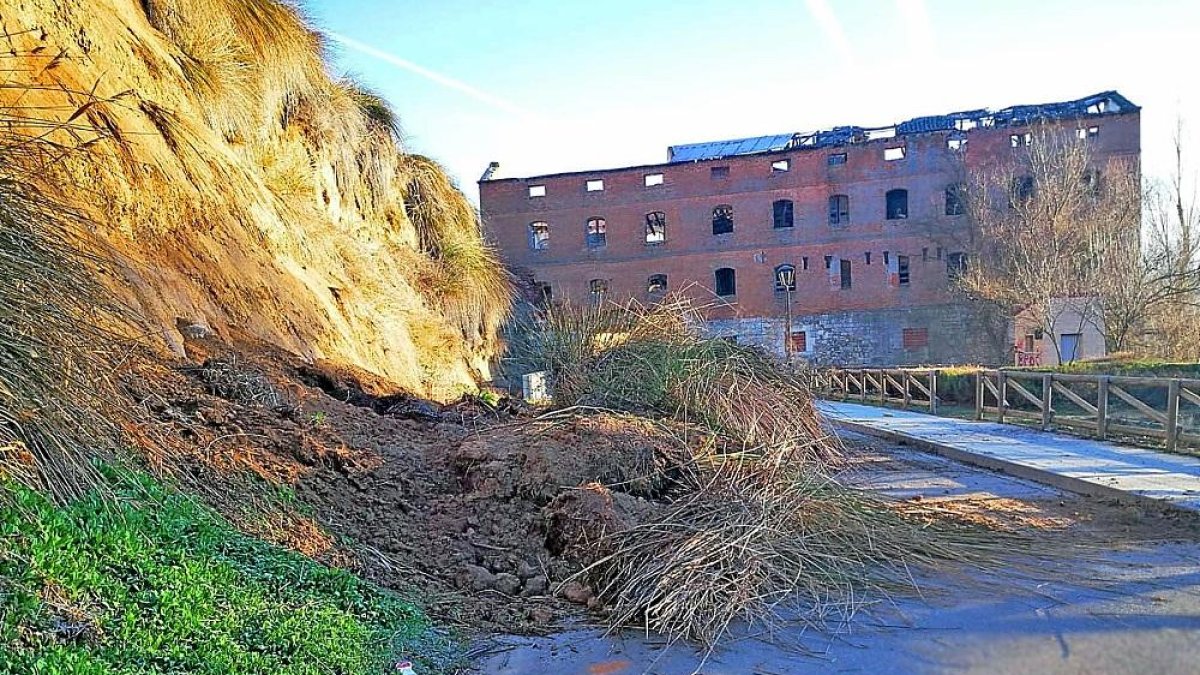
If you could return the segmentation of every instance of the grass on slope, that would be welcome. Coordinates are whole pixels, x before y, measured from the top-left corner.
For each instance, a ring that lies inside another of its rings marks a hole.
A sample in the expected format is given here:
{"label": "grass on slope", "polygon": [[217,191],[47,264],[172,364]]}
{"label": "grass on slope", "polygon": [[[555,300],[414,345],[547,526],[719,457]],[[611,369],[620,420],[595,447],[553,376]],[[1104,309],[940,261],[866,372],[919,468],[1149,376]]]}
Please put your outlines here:
{"label": "grass on slope", "polygon": [[55,507],[41,495],[10,481],[0,486],[0,673],[377,673],[392,670],[395,661],[421,649],[437,649],[426,617],[413,605],[347,574],[237,532],[222,518],[185,495],[169,491],[145,476],[104,470],[119,498],[115,504],[91,497],[66,507]]}

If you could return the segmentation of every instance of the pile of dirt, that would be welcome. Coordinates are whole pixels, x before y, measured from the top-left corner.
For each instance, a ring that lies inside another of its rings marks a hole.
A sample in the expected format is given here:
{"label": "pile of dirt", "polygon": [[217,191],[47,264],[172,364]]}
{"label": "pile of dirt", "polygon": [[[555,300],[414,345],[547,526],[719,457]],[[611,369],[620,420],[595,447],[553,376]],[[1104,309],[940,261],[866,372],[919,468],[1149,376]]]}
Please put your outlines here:
{"label": "pile of dirt", "polygon": [[635,417],[595,411],[542,415],[518,402],[467,397],[448,405],[414,398],[345,369],[329,369],[262,344],[235,349],[215,340],[188,340],[188,362],[167,363],[145,360],[122,380],[123,388],[137,406],[142,422],[130,432],[146,439],[142,446],[159,448],[151,459],[160,472],[178,476],[244,528],[328,563],[351,567],[362,576],[406,593],[417,593],[438,619],[472,629],[536,632],[550,630],[555,619],[597,604],[590,588],[570,580],[588,560],[579,555],[602,535],[652,517],[671,488],[672,464],[688,454],[688,437],[700,444],[694,430]]}

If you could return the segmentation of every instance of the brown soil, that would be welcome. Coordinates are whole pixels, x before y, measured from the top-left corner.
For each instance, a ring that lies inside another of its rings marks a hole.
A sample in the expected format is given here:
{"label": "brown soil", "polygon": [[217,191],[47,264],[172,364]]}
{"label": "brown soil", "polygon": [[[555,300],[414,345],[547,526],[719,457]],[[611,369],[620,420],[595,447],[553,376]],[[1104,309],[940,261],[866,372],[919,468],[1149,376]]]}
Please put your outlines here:
{"label": "brown soil", "polygon": [[406,593],[416,593],[438,619],[464,627],[522,632],[549,631],[554,620],[591,601],[591,591],[578,583],[566,583],[579,568],[578,547],[646,515],[668,485],[666,459],[687,452],[681,429],[639,418],[597,413],[578,413],[538,417],[538,412],[504,399],[496,406],[468,397],[448,406],[413,398],[363,374],[310,363],[270,347],[244,345],[236,352],[221,343],[190,339],[187,362],[144,361],[122,378],[123,388],[138,404],[141,422],[130,429],[144,447],[159,448],[147,458],[158,472],[175,475],[243,528],[328,563],[351,567],[363,576]]}

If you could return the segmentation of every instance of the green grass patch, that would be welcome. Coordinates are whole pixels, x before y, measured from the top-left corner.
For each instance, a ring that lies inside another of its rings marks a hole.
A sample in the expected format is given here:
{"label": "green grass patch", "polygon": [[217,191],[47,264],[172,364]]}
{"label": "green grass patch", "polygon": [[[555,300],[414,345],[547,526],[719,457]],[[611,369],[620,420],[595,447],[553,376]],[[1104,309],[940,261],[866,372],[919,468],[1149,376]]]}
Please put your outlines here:
{"label": "green grass patch", "polygon": [[378,673],[391,670],[396,660],[417,652],[448,654],[448,640],[435,636],[426,617],[414,605],[357,577],[240,533],[223,518],[186,495],[169,490],[146,475],[104,470],[118,497],[115,502],[92,497],[58,508],[39,494],[9,481],[0,486],[0,673],[90,674],[111,673]]}

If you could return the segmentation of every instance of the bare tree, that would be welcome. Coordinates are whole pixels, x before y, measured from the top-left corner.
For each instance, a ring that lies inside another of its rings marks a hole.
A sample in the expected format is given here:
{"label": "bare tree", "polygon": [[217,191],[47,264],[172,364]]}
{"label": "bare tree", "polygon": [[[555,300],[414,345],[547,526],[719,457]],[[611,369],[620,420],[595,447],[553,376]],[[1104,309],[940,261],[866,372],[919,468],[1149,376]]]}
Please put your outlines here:
{"label": "bare tree", "polygon": [[1044,125],[1026,134],[1014,135],[1014,158],[972,171],[967,176],[964,200],[970,226],[968,246],[971,262],[959,277],[959,286],[971,296],[994,303],[1011,316],[1023,311],[1059,351],[1058,334],[1081,332],[1084,324],[1104,325],[1104,277],[1118,267],[1134,272],[1138,266],[1138,222],[1141,200],[1137,164],[1129,160],[1113,159],[1101,165],[1094,157],[1087,138],[1079,139],[1072,129]]}

